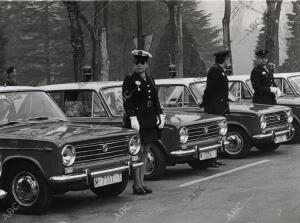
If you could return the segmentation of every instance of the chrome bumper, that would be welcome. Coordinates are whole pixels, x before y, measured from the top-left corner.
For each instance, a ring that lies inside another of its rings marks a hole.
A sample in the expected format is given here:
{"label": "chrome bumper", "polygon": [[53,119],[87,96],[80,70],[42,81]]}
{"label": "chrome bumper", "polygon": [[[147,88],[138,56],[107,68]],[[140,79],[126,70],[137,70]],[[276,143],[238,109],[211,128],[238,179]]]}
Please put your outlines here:
{"label": "chrome bumper", "polygon": [[195,155],[201,152],[210,151],[216,149],[218,149],[219,151],[220,147],[222,151],[223,150],[225,145],[226,147],[229,143],[227,141],[223,142],[222,140],[222,142],[210,146],[202,147],[198,148],[198,146],[193,146],[195,147],[191,149],[181,150],[176,150],[169,153],[173,156],[183,157],[181,156],[184,156]]}
{"label": "chrome bumper", "polygon": [[293,127],[289,127],[289,129],[276,132],[274,131],[270,131],[272,132],[256,135],[255,134],[252,138],[256,140],[270,139],[273,140],[276,138],[274,137],[285,135],[290,135],[294,133],[295,129]]}
{"label": "chrome bumper", "polygon": [[3,199],[6,195],[7,193],[4,191],[0,189],[0,199]]}
{"label": "chrome bumper", "polygon": [[118,173],[122,172],[126,170],[130,170],[131,168],[135,169],[143,165],[144,163],[142,162],[138,162],[140,163],[131,163],[128,165],[114,168],[105,170],[97,171],[92,171],[86,170],[85,173],[81,173],[64,175],[50,177],[49,181],[50,180],[53,183],[64,183],[76,181],[85,180],[89,183],[89,180],[96,177],[114,174],[114,173]]}

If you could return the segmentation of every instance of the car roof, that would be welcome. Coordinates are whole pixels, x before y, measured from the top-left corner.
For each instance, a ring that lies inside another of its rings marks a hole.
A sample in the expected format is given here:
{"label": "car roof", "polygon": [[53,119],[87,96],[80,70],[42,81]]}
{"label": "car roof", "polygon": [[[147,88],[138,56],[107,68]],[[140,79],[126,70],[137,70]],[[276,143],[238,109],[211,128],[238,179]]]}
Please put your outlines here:
{"label": "car roof", "polygon": [[101,88],[115,86],[120,86],[122,83],[122,81],[98,81],[96,82],[78,82],[68,83],[58,84],[39,86],[43,89],[47,91],[56,90],[68,90],[89,89],[93,89],[97,90]]}
{"label": "car roof", "polygon": [[228,78],[229,81],[237,80],[241,80],[241,81],[245,82],[245,81],[250,79],[250,76],[248,75],[232,75],[228,76]]}
{"label": "car roof", "polygon": [[288,73],[274,73],[274,77],[281,77],[286,78],[294,76],[300,76],[300,72],[292,72]]}
{"label": "car roof", "polygon": [[178,78],[162,79],[155,79],[156,84],[176,84],[180,85],[184,84],[185,85],[190,85],[188,84],[196,82],[205,81],[206,79],[206,77],[195,77],[193,78]]}
{"label": "car roof", "polygon": [[43,91],[41,88],[29,86],[0,86],[0,92],[8,92],[15,91],[13,92],[20,91],[29,91],[36,90],[34,91],[38,90]]}

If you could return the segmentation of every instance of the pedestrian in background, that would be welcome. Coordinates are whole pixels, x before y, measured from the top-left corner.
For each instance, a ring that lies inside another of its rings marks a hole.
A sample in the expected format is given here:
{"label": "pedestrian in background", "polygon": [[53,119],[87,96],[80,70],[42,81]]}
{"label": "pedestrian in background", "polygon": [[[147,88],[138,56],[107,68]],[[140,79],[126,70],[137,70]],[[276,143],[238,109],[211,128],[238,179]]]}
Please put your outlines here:
{"label": "pedestrian in background", "polygon": [[253,101],[253,103],[266,104],[274,105],[277,104],[276,100],[276,96],[277,97],[281,95],[281,91],[280,90],[277,86],[275,82],[273,74],[274,70],[273,66],[269,67],[268,66],[268,60],[267,56],[268,52],[267,50],[261,50],[257,52],[256,51],[257,61],[257,66],[252,70],[250,79],[254,90]]}
{"label": "pedestrian in background", "polygon": [[1,81],[3,82],[2,85],[5,86],[14,86],[18,85],[17,82],[17,72],[15,67],[11,66],[6,70],[6,76],[5,74],[4,80]]}
{"label": "pedestrian in background", "polygon": [[141,137],[141,141],[142,145],[139,157],[144,164],[143,166],[135,170],[134,176],[133,193],[139,195],[144,195],[148,193],[152,193],[152,190],[144,184],[144,175],[146,170],[148,153],[151,143],[157,141],[160,136],[160,129],[162,129],[164,125],[164,116],[160,105],[154,80],[146,72],[148,65],[148,59],[152,57],[150,53],[142,50],[132,50],[134,66],[133,67],[133,74],[125,77],[122,88],[122,94],[124,99],[123,103],[125,112],[124,123],[125,127],[134,129],[138,131]]}

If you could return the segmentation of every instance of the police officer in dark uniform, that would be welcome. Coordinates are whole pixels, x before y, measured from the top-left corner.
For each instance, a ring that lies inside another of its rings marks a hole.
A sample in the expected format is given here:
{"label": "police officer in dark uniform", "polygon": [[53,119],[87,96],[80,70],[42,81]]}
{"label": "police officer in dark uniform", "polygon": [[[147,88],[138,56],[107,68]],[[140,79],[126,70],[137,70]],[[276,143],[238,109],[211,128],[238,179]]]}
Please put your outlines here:
{"label": "police officer in dark uniform", "polygon": [[152,193],[151,189],[144,185],[144,175],[147,162],[147,157],[150,146],[151,143],[157,141],[160,136],[160,129],[162,129],[164,125],[164,116],[160,105],[154,80],[149,75],[145,74],[148,67],[148,59],[152,57],[150,53],[142,50],[132,50],[134,65],[133,70],[134,70],[133,74],[125,77],[122,88],[123,102],[125,113],[124,122],[126,127],[139,131],[141,137],[142,147],[140,154],[141,159],[144,164],[143,166],[135,171],[134,183],[132,188],[134,194],[143,195],[147,193]]}
{"label": "police officer in dark uniform", "polygon": [[[225,51],[221,51],[214,54],[215,58],[215,63],[209,70],[207,76],[207,83],[206,88],[204,92],[202,106],[204,106],[204,110],[206,113],[218,115],[224,115],[229,113],[229,109],[228,90],[229,92],[228,83],[227,73],[224,67],[228,67],[230,64],[229,59],[230,51],[226,50]],[[218,167],[218,165],[225,165],[224,163],[216,161],[209,163],[210,167]]]}
{"label": "police officer in dark uniform", "polygon": [[280,96],[281,95],[281,91],[280,90],[276,85],[274,79],[273,73],[273,69],[269,67],[268,66],[268,61],[267,57],[268,51],[266,50],[261,50],[257,52],[256,51],[257,61],[258,65],[252,70],[251,75],[251,81],[254,91],[255,91],[253,97],[253,103],[266,104],[274,105],[277,104],[276,101],[276,96]]}
{"label": "police officer in dark uniform", "polygon": [[228,79],[226,74],[225,67],[229,65],[229,57],[230,51],[229,50],[218,52],[214,54],[215,58],[215,63],[209,70],[207,76],[207,84],[204,93],[202,105],[204,106],[204,111],[210,114],[223,115],[229,113],[228,86]]}

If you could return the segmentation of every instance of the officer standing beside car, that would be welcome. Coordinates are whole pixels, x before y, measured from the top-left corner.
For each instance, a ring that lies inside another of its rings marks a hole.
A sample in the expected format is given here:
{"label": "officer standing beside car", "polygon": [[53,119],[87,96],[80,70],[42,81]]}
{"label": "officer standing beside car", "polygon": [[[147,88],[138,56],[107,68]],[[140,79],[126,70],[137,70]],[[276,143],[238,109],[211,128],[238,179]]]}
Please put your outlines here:
{"label": "officer standing beside car", "polygon": [[[215,63],[209,70],[207,76],[207,81],[206,88],[204,92],[203,99],[201,106],[204,106],[204,110],[206,113],[218,115],[224,115],[229,113],[229,107],[228,90],[229,92],[228,84],[228,80],[225,68],[230,65],[229,58],[230,53],[229,49],[224,51],[221,51],[214,54],[215,58]],[[218,167],[218,165],[226,165],[216,160],[215,162],[210,164],[210,167]]]}
{"label": "officer standing beside car", "polygon": [[133,67],[133,74],[125,77],[122,88],[123,102],[125,112],[124,121],[124,127],[135,129],[140,132],[142,147],[140,153],[140,158],[144,165],[135,170],[134,176],[133,193],[139,195],[144,195],[148,193],[152,193],[152,190],[144,184],[144,176],[146,168],[148,151],[149,151],[151,143],[157,141],[160,137],[160,129],[162,129],[164,125],[164,116],[160,105],[154,80],[146,72],[148,65],[148,59],[152,57],[151,53],[141,50],[132,50],[134,66]]}
{"label": "officer standing beside car", "polygon": [[229,59],[230,51],[226,50],[225,51],[221,51],[214,54],[215,58],[215,63],[209,70],[207,76],[207,83],[206,88],[204,92],[202,105],[204,106],[204,111],[210,114],[223,115],[229,113],[228,86],[228,79],[226,73],[225,67],[229,66]]}
{"label": "officer standing beside car", "polygon": [[254,90],[253,101],[253,103],[266,104],[274,105],[277,104],[276,101],[276,97],[280,96],[281,95],[281,91],[280,90],[276,85],[273,74],[273,69],[268,68],[268,60],[267,56],[268,52],[267,50],[261,50],[257,52],[256,51],[257,61],[257,66],[252,70],[250,79]]}

